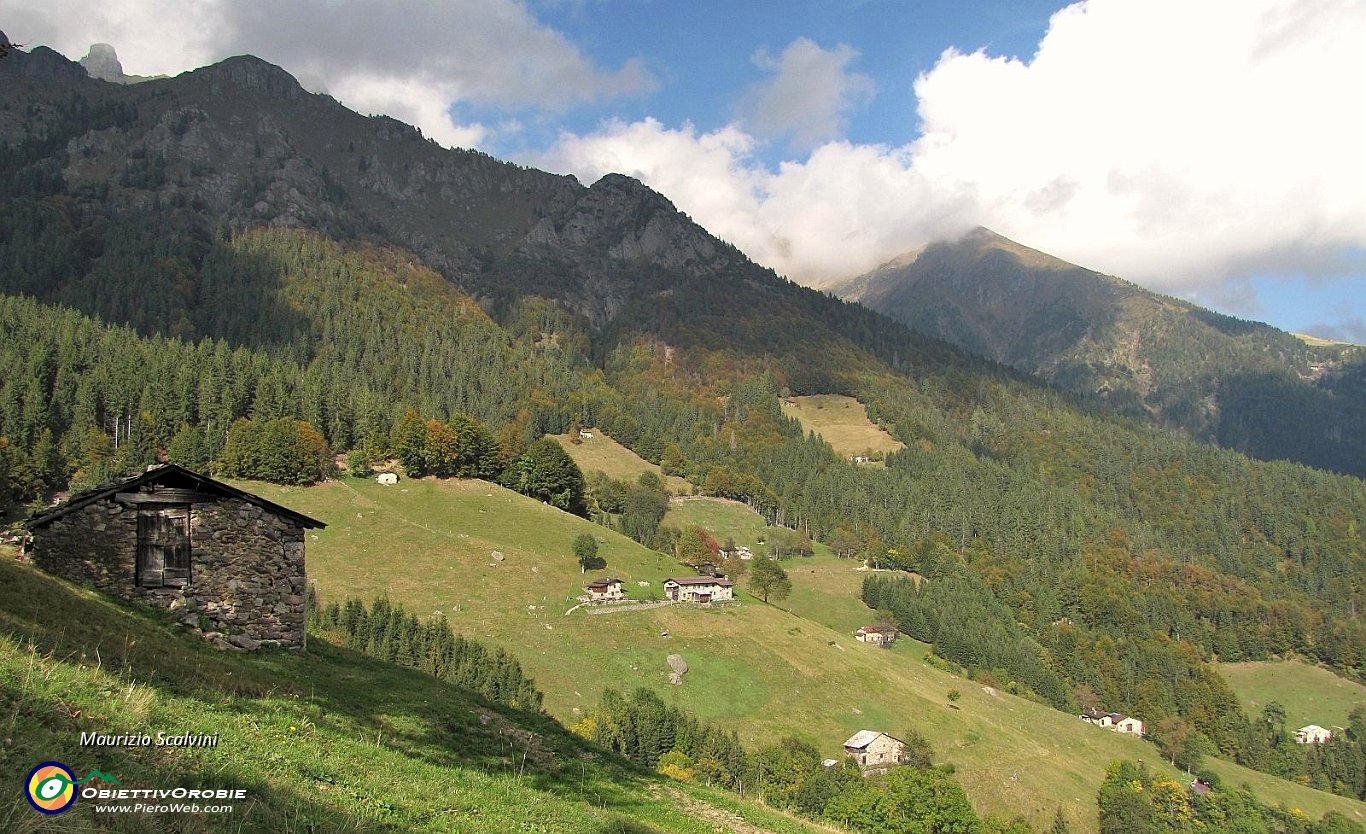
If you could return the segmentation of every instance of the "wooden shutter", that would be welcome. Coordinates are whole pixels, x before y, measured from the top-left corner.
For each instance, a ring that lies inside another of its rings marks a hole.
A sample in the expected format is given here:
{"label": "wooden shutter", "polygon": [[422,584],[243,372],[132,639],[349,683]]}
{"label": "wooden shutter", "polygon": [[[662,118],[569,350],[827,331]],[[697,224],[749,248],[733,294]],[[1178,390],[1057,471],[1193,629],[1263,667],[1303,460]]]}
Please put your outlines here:
{"label": "wooden shutter", "polygon": [[146,508],[139,510],[137,548],[137,583],[143,587],[182,586],[188,583],[190,575],[189,507],[168,507],[155,509]]}

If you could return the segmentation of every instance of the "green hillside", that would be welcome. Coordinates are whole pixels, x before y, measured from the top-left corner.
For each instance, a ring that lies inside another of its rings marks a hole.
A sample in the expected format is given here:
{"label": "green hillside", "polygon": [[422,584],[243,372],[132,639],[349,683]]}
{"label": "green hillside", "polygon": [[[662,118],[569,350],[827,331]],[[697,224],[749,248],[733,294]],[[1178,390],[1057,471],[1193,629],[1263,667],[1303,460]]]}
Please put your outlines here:
{"label": "green hillside", "polygon": [[1292,729],[1312,724],[1330,728],[1347,726],[1349,712],[1356,706],[1366,707],[1366,687],[1338,676],[1326,669],[1295,660],[1278,662],[1223,663],[1218,666],[1220,674],[1228,681],[1249,714],[1257,715],[1270,702],[1278,702],[1285,710],[1287,723]]}
{"label": "green hillside", "polygon": [[[709,234],[640,182],[612,174],[589,186],[473,153],[445,150],[396,122],[353,114],[257,58],[239,57],[202,71],[131,88],[40,73],[0,85],[0,105],[25,116],[0,125],[0,309],[0,506],[31,504],[167,458],[195,469],[282,481],[324,478],[336,451],[354,462],[399,459],[405,470],[488,476],[586,515],[601,508],[647,543],[661,495],[640,496],[633,513],[603,489],[582,498],[564,457],[542,437],[594,425],[647,461],[666,461],[708,497],[733,499],[848,552],[930,577],[925,593],[899,587],[897,623],[988,685],[1030,687],[1063,711],[1079,707],[1082,694],[1156,724],[1178,716],[1239,761],[1363,797],[1362,769],[1329,777],[1314,762],[1276,761],[1209,660],[1264,660],[1294,652],[1358,677],[1366,672],[1366,617],[1357,600],[1366,560],[1366,482],[1285,463],[1261,463],[1131,422],[855,306],[790,283]],[[388,492],[328,485],[324,516],[358,523],[330,575],[323,536],[317,576],[326,596],[388,589],[423,614],[439,610],[537,662],[559,716],[595,698],[574,684],[662,679],[657,648],[669,611],[564,616],[582,579],[564,551],[573,535],[591,528],[516,508],[516,498],[486,487],[456,518],[457,489],[403,484]],[[725,671],[669,694],[762,735],[768,710],[790,709],[826,750],[848,727],[798,700],[808,682],[829,703],[877,689],[882,671],[815,663],[855,622],[856,609],[824,609],[800,588],[785,605],[815,618],[794,621],[777,609],[710,612],[702,660]],[[1220,390],[1220,422],[1248,449],[1268,424],[1344,466],[1366,432],[1353,430],[1366,364],[1316,369],[1321,393],[1297,409],[1262,407],[1289,379],[1254,376]],[[786,393],[852,396],[905,447],[880,466],[853,466],[783,413]],[[605,556],[637,596],[649,596],[671,566],[615,538]],[[1145,336],[1138,358],[1190,381],[1186,360],[1210,353],[1162,331]],[[943,706],[938,684],[920,702],[905,693],[884,708],[890,716],[932,713]],[[1244,325],[1217,317],[1209,327],[1235,337]],[[16,50],[0,73],[18,72],[28,54]],[[1173,403],[1201,419],[1205,399]]]}
{"label": "green hillside", "polygon": [[579,443],[572,443],[569,433],[552,435],[569,454],[585,475],[599,470],[611,478],[633,482],[644,472],[652,472],[663,480],[667,490],[678,495],[689,494],[694,489],[689,482],[676,476],[665,476],[658,464],[650,463],[597,428],[588,429],[592,437]]}
{"label": "green hillside", "polygon": [[1229,317],[1057,259],[979,227],[958,240],[936,242],[840,284],[835,290],[924,333],[1040,377],[1079,396],[1103,400],[1118,411],[1266,460],[1290,459],[1328,470],[1360,475],[1366,472],[1366,448],[1362,444],[1364,411],[1359,389],[1334,385],[1334,378],[1360,361],[1360,351],[1350,345],[1283,332],[1265,324]]}
{"label": "green hillside", "polygon": [[852,397],[823,394],[788,398],[783,412],[798,419],[805,432],[816,432],[841,456],[847,458],[857,455],[876,453],[886,454],[903,449],[904,445],[870,420],[864,406]]}
{"label": "green hillside", "polygon": [[[1158,760],[1152,745],[1084,725],[1071,715],[981,686],[923,664],[924,647],[907,640],[888,652],[857,643],[850,633],[858,601],[846,594],[858,586],[854,563],[825,556],[787,561],[796,590],[786,605],[810,619],[743,597],[739,605],[708,610],[677,607],[595,614],[581,609],[565,617],[583,578],[566,546],[574,535],[589,530],[600,538],[610,574],[621,575],[633,591],[650,594],[673,563],[605,529],[483,482],[422,480],[386,487],[364,480],[299,489],[247,484],[273,500],[331,522],[310,545],[309,567],[325,601],[333,588],[364,596],[387,591],[391,599],[421,612],[442,610],[458,630],[512,650],[543,691],[548,712],[570,723],[593,706],[605,688],[652,687],[665,701],[738,732],[742,741],[756,746],[796,732],[831,757],[839,754],[841,742],[861,727],[900,732],[912,726],[930,738],[939,758],[955,764],[957,777],[981,813],[1023,814],[1043,826],[1062,805],[1078,830],[1095,831],[1094,797],[1108,763],[1116,758]],[[1315,816],[1331,808],[1354,814],[1363,804],[1272,779],[1294,805]],[[665,657],[680,653],[691,667],[682,686],[668,686]],[[1237,785],[1247,771],[1228,764],[1228,780]],[[950,688],[964,693],[954,709],[945,697]],[[494,547],[507,556],[501,563],[488,558]]]}
{"label": "green hillside", "polygon": [[[230,815],[204,817],[133,815],[96,818],[87,799],[50,821],[38,816],[14,790],[0,804],[0,829],[7,832],[66,831],[427,832],[688,832],[711,834],[722,819],[741,831],[807,832],[818,828],[696,786],[668,783],[595,752],[544,716],[507,711],[428,676],[370,659],[314,638],[307,653],[224,654],[190,638],[153,611],[126,608],[2,558],[0,570],[0,770],[14,777],[47,760],[64,762],[80,774],[99,769],[127,788],[207,787],[247,790]],[[216,748],[80,748],[79,733],[215,733]]]}
{"label": "green hillside", "polygon": [[[785,563],[785,569],[794,580],[792,593],[787,599],[775,602],[776,606],[839,632],[852,632],[869,621],[870,611],[859,599],[860,587],[866,572],[859,570],[862,561],[836,558],[828,546],[820,542],[813,542],[813,557],[792,559]],[[741,502],[705,497],[672,500],[663,522],[676,527],[699,526],[707,530],[722,543],[731,538],[738,545],[748,545],[757,555],[765,552],[763,543],[773,528],[756,512]]]}

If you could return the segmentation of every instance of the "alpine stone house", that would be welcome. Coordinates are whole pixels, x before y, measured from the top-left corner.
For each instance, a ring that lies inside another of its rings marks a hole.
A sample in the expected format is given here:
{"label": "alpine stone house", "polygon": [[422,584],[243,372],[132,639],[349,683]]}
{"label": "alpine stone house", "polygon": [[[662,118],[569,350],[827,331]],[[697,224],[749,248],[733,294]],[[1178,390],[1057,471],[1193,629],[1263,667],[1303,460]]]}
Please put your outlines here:
{"label": "alpine stone house", "polygon": [[199,629],[218,646],[252,650],[264,645],[300,649],[305,646],[307,585],[304,548],[305,530],[325,527],[321,522],[247,492],[173,464],[164,464],[110,485],[74,495],[67,502],[29,519],[25,525],[33,537],[27,551],[33,564],[48,573],[89,586],[113,596],[173,610],[183,624]]}

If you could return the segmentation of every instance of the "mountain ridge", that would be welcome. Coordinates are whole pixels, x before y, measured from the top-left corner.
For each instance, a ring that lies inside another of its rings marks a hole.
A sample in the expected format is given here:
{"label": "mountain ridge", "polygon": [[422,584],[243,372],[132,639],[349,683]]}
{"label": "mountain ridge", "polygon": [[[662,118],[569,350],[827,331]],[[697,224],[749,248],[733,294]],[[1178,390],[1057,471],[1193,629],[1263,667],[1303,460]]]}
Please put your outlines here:
{"label": "mountain ridge", "polygon": [[[1268,325],[1225,316],[1183,300],[1151,292],[1125,280],[1077,266],[980,228],[956,240],[933,243],[838,285],[835,292],[898,319],[918,331],[1040,377],[1067,390],[1101,400],[1127,414],[1181,430],[1197,440],[1216,443],[1265,459],[1293,458],[1326,469],[1360,474],[1366,471],[1366,446],[1341,439],[1366,426],[1366,393],[1350,383],[1352,368],[1363,360],[1362,352],[1350,346],[1310,343]],[[1315,416],[1298,427],[1276,424],[1289,411]],[[1346,385],[1334,376],[1346,371]]]}

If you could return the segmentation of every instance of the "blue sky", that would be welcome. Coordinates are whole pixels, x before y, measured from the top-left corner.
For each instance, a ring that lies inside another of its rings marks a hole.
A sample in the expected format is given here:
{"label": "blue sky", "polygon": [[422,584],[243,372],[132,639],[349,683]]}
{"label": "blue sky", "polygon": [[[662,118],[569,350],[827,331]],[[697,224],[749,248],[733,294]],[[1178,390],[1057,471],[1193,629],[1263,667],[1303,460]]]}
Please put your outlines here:
{"label": "blue sky", "polygon": [[75,59],[95,41],[114,44],[129,74],[172,74],[246,51],[272,61],[361,112],[383,112],[417,125],[438,141],[577,176],[586,183],[611,170],[638,176],[707,228],[776,270],[815,287],[860,272],[917,246],[982,225],[1059,257],[1227,312],[1288,328],[1366,343],[1366,49],[1366,5],[1356,0],[1101,0],[1038,2],[848,0],[732,3],[659,0],[103,0],[0,0],[0,26],[17,42],[50,45]]}
{"label": "blue sky", "polygon": [[[852,68],[876,81],[875,95],[850,121],[847,137],[851,142],[901,144],[916,137],[914,78],[932,68],[944,50],[952,46],[968,52],[987,47],[993,54],[1031,57],[1053,13],[1067,4],[1060,2],[899,2],[895,0],[808,0],[789,3],[673,2],[662,0],[616,3],[543,1],[533,5],[543,20],[568,35],[603,65],[616,66],[638,57],[661,82],[659,94],[616,101],[569,115],[565,122],[574,132],[590,132],[601,119],[611,117],[633,120],[652,116],[669,125],[690,121],[705,131],[720,128],[730,121],[740,92],[767,75],[751,59],[760,50],[778,53],[796,38],[805,37],[827,46],[846,43],[859,53]],[[772,164],[782,161],[781,145],[765,155]]]}

